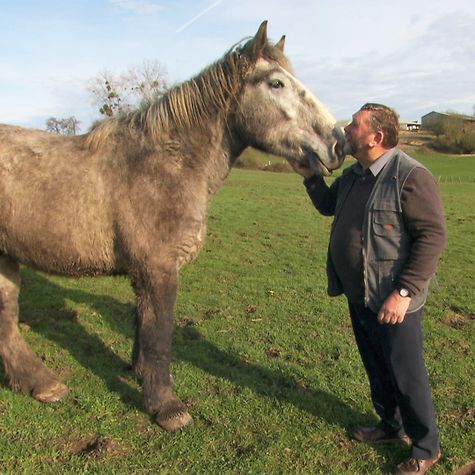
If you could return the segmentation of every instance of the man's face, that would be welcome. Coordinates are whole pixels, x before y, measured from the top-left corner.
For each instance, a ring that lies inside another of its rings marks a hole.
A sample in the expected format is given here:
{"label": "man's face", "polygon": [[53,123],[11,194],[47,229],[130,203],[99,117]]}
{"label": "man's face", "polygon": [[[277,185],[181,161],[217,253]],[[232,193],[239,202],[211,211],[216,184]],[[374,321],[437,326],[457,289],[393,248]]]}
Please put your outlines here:
{"label": "man's face", "polygon": [[369,148],[368,144],[374,140],[375,133],[371,131],[369,126],[371,118],[371,112],[364,110],[354,114],[352,120],[344,129],[347,142],[347,153],[351,154],[356,158],[367,151]]}

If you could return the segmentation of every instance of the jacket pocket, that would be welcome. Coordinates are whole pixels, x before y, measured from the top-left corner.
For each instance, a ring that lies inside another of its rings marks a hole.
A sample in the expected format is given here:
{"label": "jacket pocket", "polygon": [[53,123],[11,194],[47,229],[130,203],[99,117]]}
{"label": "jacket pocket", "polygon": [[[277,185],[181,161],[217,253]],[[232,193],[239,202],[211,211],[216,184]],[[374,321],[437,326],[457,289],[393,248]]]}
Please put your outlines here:
{"label": "jacket pocket", "polygon": [[407,245],[401,213],[395,210],[389,209],[382,209],[378,207],[373,209],[372,216],[372,238],[374,250],[374,258],[377,260],[393,260],[400,259],[407,254]]}
{"label": "jacket pocket", "polygon": [[395,211],[374,209],[373,214],[373,229],[375,234],[381,236],[385,237],[389,236],[393,236],[401,234],[401,226],[399,214]]}

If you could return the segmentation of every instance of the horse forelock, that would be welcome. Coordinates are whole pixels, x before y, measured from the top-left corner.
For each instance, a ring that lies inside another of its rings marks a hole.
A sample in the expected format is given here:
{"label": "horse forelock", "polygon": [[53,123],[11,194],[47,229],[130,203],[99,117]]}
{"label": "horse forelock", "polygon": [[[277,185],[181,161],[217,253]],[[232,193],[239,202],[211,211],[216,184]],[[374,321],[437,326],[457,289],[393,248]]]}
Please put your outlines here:
{"label": "horse forelock", "polygon": [[[268,61],[278,63],[282,67],[288,71],[293,74],[293,69],[291,64],[289,60],[280,48],[278,48],[271,42],[267,41],[263,49],[260,53],[262,57]],[[235,46],[236,50],[242,55],[250,56],[252,53],[252,49],[254,44],[253,39],[251,39],[245,43],[239,46]],[[253,60],[256,61],[257,57]]]}
{"label": "horse forelock", "polygon": [[282,67],[293,75],[294,73],[293,68],[289,60],[281,50],[277,48],[270,44],[268,44],[264,50],[263,55],[264,58],[271,62],[276,62]]}

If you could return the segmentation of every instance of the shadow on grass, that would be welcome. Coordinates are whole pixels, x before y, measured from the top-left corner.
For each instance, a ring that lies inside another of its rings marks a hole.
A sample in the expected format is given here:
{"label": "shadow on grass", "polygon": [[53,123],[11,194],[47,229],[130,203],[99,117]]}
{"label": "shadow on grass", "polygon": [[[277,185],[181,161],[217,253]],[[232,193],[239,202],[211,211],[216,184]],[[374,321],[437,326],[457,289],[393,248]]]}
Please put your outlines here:
{"label": "shadow on grass", "polygon": [[[55,284],[39,273],[24,269],[22,273],[23,284],[20,299],[20,322],[26,323],[31,329],[59,345],[75,358],[80,364],[105,381],[109,390],[117,393],[125,404],[143,410],[140,393],[120,379],[126,374],[131,375],[126,369],[130,365],[105,345],[102,339],[86,330],[79,320],[75,312],[66,308],[66,299],[87,306],[97,312],[112,330],[130,338],[132,347],[133,331],[134,305],[122,303],[109,296],[92,294],[86,291],[65,288]],[[281,372],[245,361],[237,355],[224,351],[205,339],[194,327],[176,327],[174,336],[173,349],[174,359],[186,361],[212,375],[229,380],[235,385],[249,388],[258,394],[292,404],[299,409],[328,422],[346,428],[358,424],[375,422],[373,417],[355,411],[345,403],[328,392],[303,386],[292,377]],[[394,449],[381,446],[376,448],[386,459],[394,456]]]}
{"label": "shadow on grass", "polygon": [[353,423],[361,418],[361,414],[356,413],[353,409],[339,399],[327,392],[302,386],[295,378],[277,370],[264,367],[260,365],[248,362],[233,353],[223,350],[206,340],[197,329],[191,326],[177,329],[174,339],[174,353],[175,359],[186,361],[208,373],[220,378],[226,379],[238,386],[249,388],[258,394],[292,404],[299,409],[305,411],[315,417],[324,419],[329,423],[347,426],[350,420]]}
{"label": "shadow on grass", "polygon": [[[81,290],[65,288],[55,284],[40,273],[25,269],[21,270],[22,286],[20,297],[20,323],[25,324],[34,331],[63,348],[80,364],[102,379],[110,391],[118,393],[125,404],[132,408],[142,409],[141,394],[124,380],[125,370],[130,364],[105,345],[103,340],[97,335],[87,330],[80,321],[78,311],[67,308],[67,300],[83,305],[99,314],[97,318],[101,318],[110,325],[113,330],[132,338],[133,333],[132,322],[135,305],[122,303],[106,295],[97,295]],[[59,372],[69,373],[67,368],[62,368]],[[47,366],[49,357],[44,359]]]}
{"label": "shadow on grass", "polygon": [[[278,371],[247,362],[238,356],[220,349],[208,341],[195,328],[191,326],[178,329],[175,334],[174,341],[174,353],[175,359],[186,361],[208,373],[220,378],[226,379],[238,386],[249,388],[258,394],[290,404],[316,418],[322,419],[331,425],[336,424],[343,428],[341,432],[350,437],[349,430],[358,425],[370,425],[378,423],[375,416],[357,412],[345,403],[330,393],[319,389],[304,387],[291,376],[282,373]],[[383,457],[379,468],[385,473],[390,473],[395,461],[399,462],[409,456],[407,447],[381,444],[372,447]],[[341,450],[345,450],[343,443]]]}

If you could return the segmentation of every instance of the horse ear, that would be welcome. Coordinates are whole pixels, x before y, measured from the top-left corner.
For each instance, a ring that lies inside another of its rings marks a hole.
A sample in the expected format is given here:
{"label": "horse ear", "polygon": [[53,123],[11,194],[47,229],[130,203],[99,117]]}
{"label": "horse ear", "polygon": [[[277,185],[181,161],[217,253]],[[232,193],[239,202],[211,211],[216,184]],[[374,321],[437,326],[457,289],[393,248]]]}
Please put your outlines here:
{"label": "horse ear", "polygon": [[259,57],[267,42],[267,20],[262,22],[254,38],[253,45],[253,54],[255,58]]}
{"label": "horse ear", "polygon": [[279,49],[282,53],[284,50],[285,40],[286,38],[284,34],[279,41],[275,44],[275,47]]}

